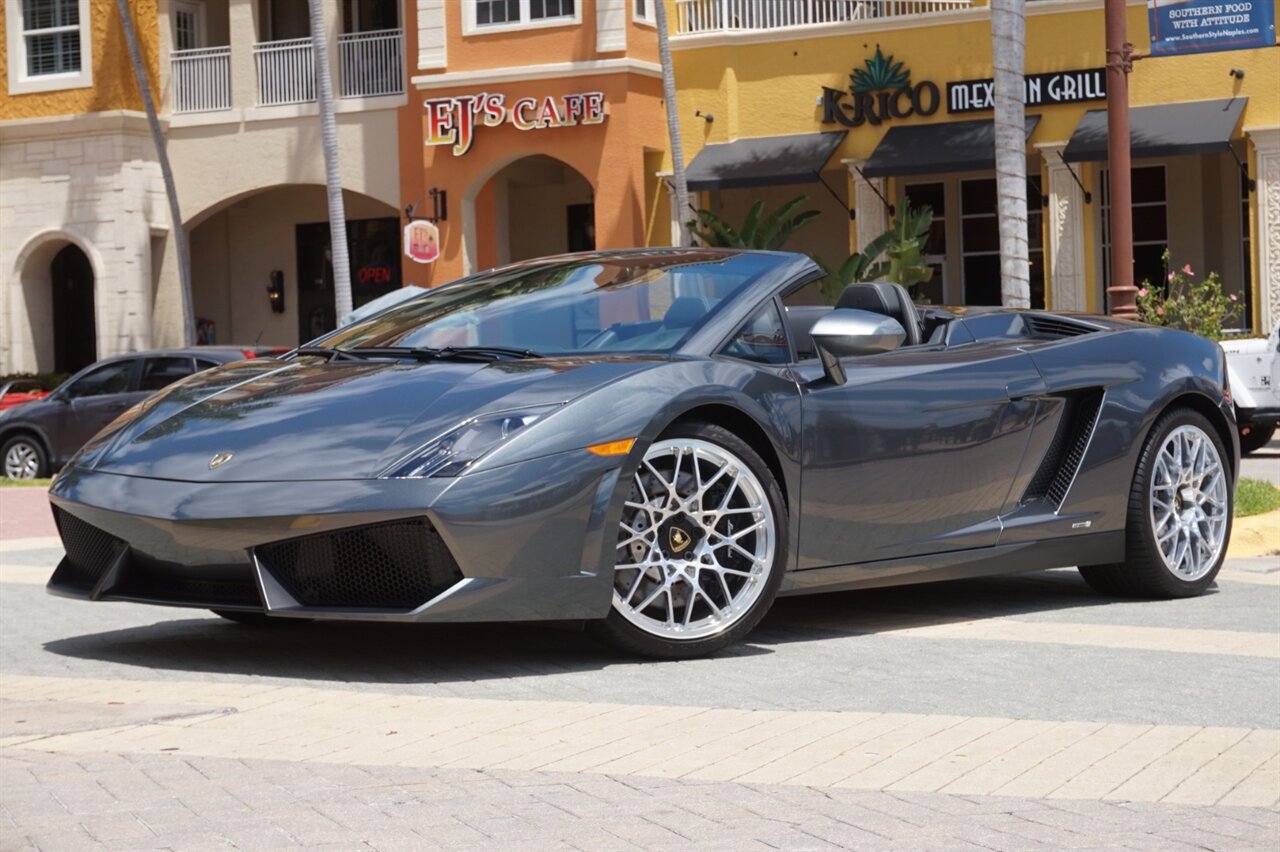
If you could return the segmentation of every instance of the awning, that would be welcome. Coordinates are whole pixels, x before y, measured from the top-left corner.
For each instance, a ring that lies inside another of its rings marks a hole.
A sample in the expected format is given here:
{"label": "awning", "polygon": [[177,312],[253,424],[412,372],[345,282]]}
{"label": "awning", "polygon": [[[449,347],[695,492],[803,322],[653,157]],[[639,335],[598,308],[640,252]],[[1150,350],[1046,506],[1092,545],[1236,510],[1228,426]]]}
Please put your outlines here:
{"label": "awning", "polygon": [[[1247,102],[1247,97],[1133,107],[1129,110],[1130,129],[1131,156],[1136,158],[1210,153],[1228,150],[1230,140]],[[1063,159],[1070,162],[1107,160],[1107,116],[1105,110],[1091,110],[1082,117],[1063,153]]]}
{"label": "awning", "polygon": [[[889,129],[862,169],[863,174],[868,177],[905,176],[994,169],[995,161],[994,121],[988,119],[919,125],[899,125]],[[1040,120],[1039,115],[1025,116],[1025,132],[1028,139]]]}
{"label": "awning", "polygon": [[707,144],[695,157],[686,170],[688,189],[696,191],[807,183],[817,181],[820,173],[835,150],[847,136],[847,130],[806,134],[741,139],[727,143]]}

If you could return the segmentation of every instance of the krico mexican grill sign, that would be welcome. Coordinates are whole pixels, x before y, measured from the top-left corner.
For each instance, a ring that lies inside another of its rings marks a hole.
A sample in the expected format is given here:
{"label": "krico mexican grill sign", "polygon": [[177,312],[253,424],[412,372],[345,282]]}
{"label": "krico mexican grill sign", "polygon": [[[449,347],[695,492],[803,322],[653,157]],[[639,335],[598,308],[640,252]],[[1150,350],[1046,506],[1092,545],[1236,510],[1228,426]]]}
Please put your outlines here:
{"label": "krico mexican grill sign", "polygon": [[[874,57],[864,61],[864,67],[852,70],[848,91],[823,86],[823,123],[855,127],[868,123],[874,126],[887,120],[932,115],[943,105],[949,115],[993,110],[993,80],[989,78],[947,82],[945,101],[937,84],[927,80],[912,84],[909,71],[891,55],[885,56],[878,45]],[[1105,100],[1105,69],[1094,68],[1027,75],[1024,79],[1026,106],[1031,107]]]}
{"label": "krico mexican grill sign", "polygon": [[472,146],[477,126],[497,127],[507,123],[521,131],[603,124],[606,118],[604,94],[599,91],[538,98],[530,97],[519,98],[509,105],[504,94],[484,93],[426,100],[424,104],[426,115],[425,145],[430,146],[451,145],[454,156],[465,155]]}

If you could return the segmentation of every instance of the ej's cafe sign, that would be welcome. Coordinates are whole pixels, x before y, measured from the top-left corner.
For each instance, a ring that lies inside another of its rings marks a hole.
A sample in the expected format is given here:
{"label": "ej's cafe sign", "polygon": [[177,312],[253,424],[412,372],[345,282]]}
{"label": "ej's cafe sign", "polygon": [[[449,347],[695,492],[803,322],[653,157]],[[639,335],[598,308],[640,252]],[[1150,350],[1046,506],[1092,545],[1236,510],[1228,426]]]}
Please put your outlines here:
{"label": "ej's cafe sign", "polygon": [[426,146],[451,145],[454,156],[461,156],[470,151],[477,126],[494,127],[508,124],[522,131],[601,124],[606,120],[604,93],[586,92],[539,98],[527,97],[517,99],[508,106],[505,94],[484,93],[426,100],[424,104],[426,113]]}

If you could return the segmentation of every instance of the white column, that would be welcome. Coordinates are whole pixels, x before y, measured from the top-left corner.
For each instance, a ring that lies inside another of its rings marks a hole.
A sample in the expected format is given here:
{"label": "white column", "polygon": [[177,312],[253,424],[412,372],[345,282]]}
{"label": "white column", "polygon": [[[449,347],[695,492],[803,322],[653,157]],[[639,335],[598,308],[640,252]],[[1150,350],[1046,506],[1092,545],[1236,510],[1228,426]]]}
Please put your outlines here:
{"label": "white column", "polygon": [[1059,155],[1067,145],[1062,143],[1036,145],[1045,162],[1048,175],[1048,207],[1045,212],[1048,236],[1047,257],[1050,293],[1047,302],[1054,310],[1069,311],[1083,311],[1087,309],[1087,293],[1085,251],[1085,205],[1084,194],[1072,174],[1072,167],[1079,176],[1079,164],[1069,168]]}
{"label": "white column", "polygon": [[865,159],[845,159],[841,161],[848,167],[853,183],[853,205],[855,213],[856,250],[860,251],[872,240],[884,233],[889,227],[889,210],[881,197],[887,198],[887,184],[884,178],[865,179],[857,170],[867,163]]}
{"label": "white column", "polygon": [[1280,318],[1280,127],[1253,128],[1247,127],[1243,129],[1253,145],[1255,154],[1257,230],[1254,236],[1258,261],[1258,291],[1260,295],[1257,314],[1260,331],[1265,334],[1269,332]]}
{"label": "white column", "polygon": [[253,48],[258,39],[256,21],[256,6],[253,0],[229,0],[229,43],[231,48],[230,69],[231,98],[233,109],[244,109],[255,106],[257,102],[257,84]]}

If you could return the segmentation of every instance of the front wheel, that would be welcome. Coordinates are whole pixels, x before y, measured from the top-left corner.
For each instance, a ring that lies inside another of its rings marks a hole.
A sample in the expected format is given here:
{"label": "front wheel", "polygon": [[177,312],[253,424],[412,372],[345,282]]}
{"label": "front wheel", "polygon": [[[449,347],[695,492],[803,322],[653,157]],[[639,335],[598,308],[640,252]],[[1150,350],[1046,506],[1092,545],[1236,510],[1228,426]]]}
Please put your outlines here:
{"label": "front wheel", "polygon": [[674,659],[705,655],[738,641],[753,629],[769,609],[781,583],[787,553],[786,514],[779,485],[763,460],[746,442],[722,427],[703,423],[679,424],[649,447],[629,486],[617,537],[612,608],[607,618],[593,626],[598,636],[618,649],[645,656]]}
{"label": "front wheel", "polygon": [[1233,486],[1231,472],[1224,462],[1226,452],[1213,426],[1199,412],[1180,408],[1169,411],[1156,423],[1143,449],[1131,487],[1126,530],[1126,560],[1123,564],[1080,567],[1081,576],[1095,589],[1108,594],[1155,598],[1189,597],[1203,593],[1214,580],[1224,560],[1231,529],[1233,509]]}
{"label": "front wheel", "polygon": [[18,435],[5,442],[3,447],[4,471],[6,477],[17,480],[30,480],[48,475],[48,463],[42,446],[38,440],[28,435]]}

